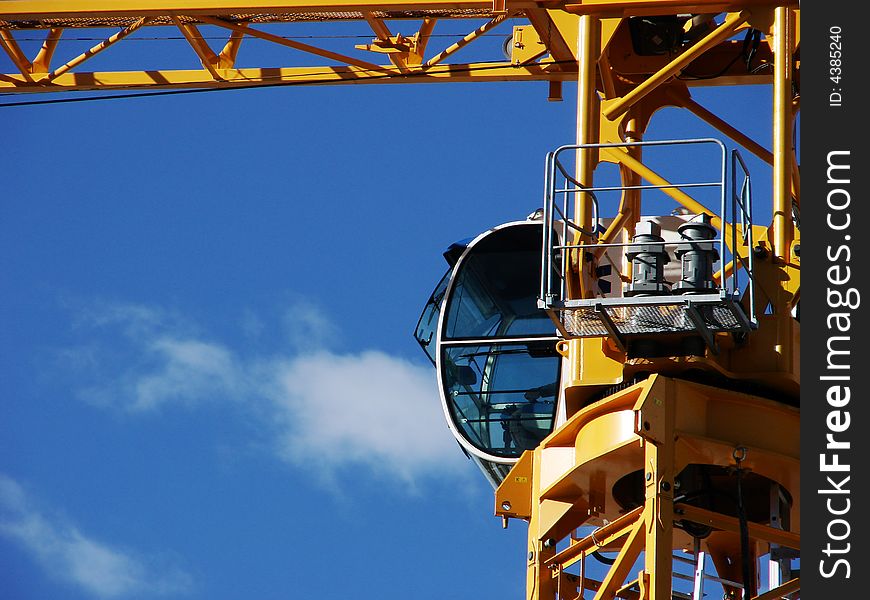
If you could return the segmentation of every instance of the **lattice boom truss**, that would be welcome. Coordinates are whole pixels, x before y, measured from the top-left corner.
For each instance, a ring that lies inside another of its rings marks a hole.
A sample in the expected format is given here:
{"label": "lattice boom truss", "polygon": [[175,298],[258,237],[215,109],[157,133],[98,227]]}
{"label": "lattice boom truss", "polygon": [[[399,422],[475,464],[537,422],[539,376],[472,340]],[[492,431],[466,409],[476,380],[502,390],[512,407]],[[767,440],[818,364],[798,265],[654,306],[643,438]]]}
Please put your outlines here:
{"label": "lattice boom truss", "polygon": [[[169,3],[159,0],[122,1],[12,0],[0,4],[0,60],[0,92],[45,92],[110,89],[214,88],[292,83],[363,83],[550,80],[550,99],[561,98],[560,82],[577,80],[577,14],[590,13],[612,16],[655,13],[654,0],[619,3],[608,0],[590,3],[415,0],[383,4],[348,1],[305,2],[231,1],[219,3],[196,0]],[[336,47],[335,39],[316,45],[292,37],[293,25],[355,21],[366,24],[373,35],[364,45],[345,39],[343,47]],[[171,38],[187,40],[189,52],[175,52],[182,67],[157,68],[156,59],[172,53],[154,51],[153,43],[167,43]],[[123,41],[140,37],[145,30],[162,34],[151,38],[147,51],[123,53],[124,60],[87,62],[98,56],[112,58],[122,55],[111,51]],[[736,9],[750,2],[707,2],[688,3],[684,9],[711,12]],[[455,62],[457,52],[486,36],[498,35],[499,44],[474,44],[474,62]],[[733,53],[734,44],[725,42],[719,50],[699,59],[712,69]],[[617,80],[631,82],[646,72],[612,65]],[[437,33],[436,26],[444,21],[457,24],[468,33],[447,36]],[[244,40],[257,40],[258,52],[244,52],[245,64],[239,64],[239,50]],[[260,50],[270,46],[282,51],[284,65],[264,66],[267,54],[272,62],[278,54]],[[90,30],[95,45],[80,49],[81,32]],[[767,80],[770,73],[761,72],[753,74],[739,73],[742,79]],[[89,64],[112,64],[112,70],[88,70]],[[501,41],[509,39],[510,59],[506,58]],[[188,69],[191,57],[202,66]]]}

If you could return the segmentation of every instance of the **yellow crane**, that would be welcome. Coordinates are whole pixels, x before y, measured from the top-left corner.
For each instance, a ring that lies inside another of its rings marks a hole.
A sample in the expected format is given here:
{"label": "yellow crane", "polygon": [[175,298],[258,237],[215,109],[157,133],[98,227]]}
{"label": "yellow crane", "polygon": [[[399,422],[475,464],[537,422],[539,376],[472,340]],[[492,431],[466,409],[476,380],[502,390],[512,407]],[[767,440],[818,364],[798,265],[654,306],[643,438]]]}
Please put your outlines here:
{"label": "yellow crane", "polygon": [[[787,0],[557,0],[403,0],[387,3],[352,0],[114,0],[8,0],[0,4],[0,45],[14,68],[0,75],[0,93],[117,92],[304,84],[424,83],[546,80],[549,100],[561,100],[564,81],[577,85],[577,142],[548,154],[544,206],[528,221],[497,229],[457,251],[443,286],[428,307],[431,326],[418,325],[418,336],[438,366],[447,421],[496,486],[495,514],[528,522],[527,598],[703,598],[705,582],[716,581],[730,598],[795,598],[801,585],[790,569],[800,547],[799,433],[800,343],[800,174],[793,133],[800,104],[800,9]],[[771,85],[772,103],[751,108],[769,114],[772,139],[755,140],[692,98],[693,87]],[[667,106],[687,111],[769,165],[771,188],[754,190],[743,157],[715,139],[646,140],[644,134],[655,112]],[[116,71],[87,70],[138,30],[172,30],[187,41],[201,68],[151,65],[155,53],[125,55]],[[516,296],[489,297],[498,326],[463,337],[451,328],[470,302],[455,300],[460,285],[468,294],[494,284],[518,286]],[[362,45],[346,39],[345,48],[318,46],[281,34],[285,25],[302,22],[323,27],[342,21],[367,22],[373,37]],[[520,355],[519,371],[549,362],[558,383],[552,390],[495,389],[495,360]],[[497,281],[493,270],[468,280],[475,254],[501,236],[508,249],[524,248],[536,256]],[[280,66],[237,65],[240,45],[252,38],[275,47],[286,62]],[[505,34],[504,54],[456,63],[456,53],[495,30]],[[85,52],[59,56],[60,39],[80,29],[108,34]],[[433,33],[442,21],[462,23],[468,34],[444,47]],[[690,564],[689,591],[678,590],[679,563]],[[593,556],[607,562],[603,577],[596,579],[587,564]],[[710,166],[710,178],[687,167],[687,155]],[[753,222],[754,205],[769,207],[769,222]],[[35,33],[41,40],[32,52],[20,40]],[[510,329],[529,317],[532,329]],[[488,365],[472,370],[473,359]]]}

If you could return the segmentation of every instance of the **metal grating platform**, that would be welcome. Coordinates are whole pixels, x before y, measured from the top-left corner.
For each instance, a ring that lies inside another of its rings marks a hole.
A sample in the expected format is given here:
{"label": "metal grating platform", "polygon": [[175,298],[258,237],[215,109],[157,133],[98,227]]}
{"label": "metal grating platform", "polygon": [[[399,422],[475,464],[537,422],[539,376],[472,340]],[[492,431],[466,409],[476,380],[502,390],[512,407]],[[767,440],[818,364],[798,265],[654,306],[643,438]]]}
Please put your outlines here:
{"label": "metal grating platform", "polygon": [[[608,337],[622,350],[648,346],[646,338],[669,336],[679,346],[679,337],[700,336],[713,354],[718,353],[717,333],[748,333],[758,327],[755,303],[754,254],[740,248],[754,248],[750,177],[738,150],[731,150],[730,188],[728,174],[728,151],[722,142],[712,138],[566,145],[548,153],[545,172],[544,235],[539,308],[546,310],[564,338]],[[653,150],[666,154],[676,177],[632,185],[586,185],[575,179],[574,168],[581,150],[612,148],[625,153],[632,147],[643,147],[645,158]],[[628,189],[661,200],[656,194],[664,194],[679,207],[669,216],[637,217],[636,227],[630,231],[610,217],[601,217],[602,203],[620,201]],[[578,266],[568,258],[584,256],[597,261],[595,279],[583,290],[600,292],[601,297],[575,299],[576,289],[569,291],[569,279],[578,277]],[[696,157],[700,151],[706,152],[708,168],[686,170],[679,156],[689,153]],[[582,205],[591,211],[580,219],[574,213]],[[691,190],[698,198],[689,197],[685,190]],[[647,222],[650,226],[642,231],[638,228]],[[707,207],[719,205],[718,213]]]}
{"label": "metal grating platform", "polygon": [[587,337],[612,336],[622,339],[634,336],[699,333],[706,338],[716,333],[746,331],[750,330],[750,323],[739,304],[733,299],[716,294],[698,296],[667,296],[632,298],[603,298],[569,301],[565,305],[549,311],[566,337]]}
{"label": "metal grating platform", "polygon": [[[97,14],[85,16],[72,15],[67,17],[0,19],[0,28],[22,30],[56,28],[106,28],[127,27],[136,23],[143,15],[135,14],[120,14],[104,15]],[[363,20],[367,13],[358,11],[316,10],[292,12],[227,13],[216,10],[206,12],[211,16],[223,19],[234,24],[257,24],[324,21]],[[413,20],[426,18],[489,19],[495,16],[491,8],[454,8],[436,9],[372,11],[368,14],[379,19],[409,19]],[[166,25],[174,25],[170,15],[153,15],[149,26]],[[195,14],[179,16],[183,23],[202,23]],[[520,11],[512,11],[509,16],[518,16]]]}

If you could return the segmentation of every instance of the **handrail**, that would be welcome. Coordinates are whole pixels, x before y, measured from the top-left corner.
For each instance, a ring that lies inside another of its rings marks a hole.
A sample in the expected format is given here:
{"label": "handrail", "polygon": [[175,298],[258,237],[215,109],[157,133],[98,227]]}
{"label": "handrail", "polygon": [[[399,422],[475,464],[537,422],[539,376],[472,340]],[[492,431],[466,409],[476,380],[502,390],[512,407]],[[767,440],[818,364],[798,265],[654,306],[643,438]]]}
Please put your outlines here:
{"label": "handrail", "polygon": [[[748,168],[737,150],[731,151],[729,168],[728,151],[720,140],[712,138],[691,138],[691,139],[563,145],[548,153],[545,162],[543,224],[542,271],[539,306],[549,311],[558,326],[559,318],[553,311],[571,310],[575,304],[586,304],[583,300],[567,298],[567,273],[570,263],[571,251],[602,250],[609,248],[627,249],[639,246],[660,245],[665,248],[687,243],[682,239],[642,243],[633,241],[606,243],[598,242],[604,201],[595,193],[659,190],[679,206],[709,214],[719,234],[709,241],[717,245],[718,261],[722,266],[715,291],[726,303],[733,304],[743,291],[748,293],[748,322],[752,328],[758,326],[754,298],[755,293],[752,218],[751,182]],[[677,182],[667,180],[636,160],[626,166],[640,175],[645,181],[628,185],[582,185],[566,167],[568,159],[583,149],[620,149],[611,151],[620,165],[620,157],[629,147],[678,147],[687,145],[713,145],[719,158],[715,176],[689,173]],[[578,194],[585,194],[592,199],[592,228],[573,220],[576,201],[569,206],[569,200],[579,198]],[[706,206],[681,189],[714,189],[719,202],[707,195]],[[742,227],[742,244],[750,250],[742,257],[737,237],[737,226]],[[742,290],[738,265],[748,274],[747,290]],[[587,239],[571,239],[570,231],[582,233]],[[730,256],[733,268],[727,271],[724,267]],[[708,208],[710,202],[717,202],[718,208]]]}
{"label": "handrail", "polygon": [[[755,301],[754,248],[752,213],[751,178],[749,171],[738,150],[734,149],[731,154],[732,160],[732,196],[731,200],[732,220],[734,220],[739,206],[740,223],[743,229],[742,240],[747,249],[747,272],[749,303],[749,319],[753,326],[758,326]],[[739,289],[739,271],[737,264],[739,257],[736,239],[736,228],[732,227],[732,250],[734,265],[732,272],[735,286]],[[738,165],[743,173],[743,180],[740,186],[740,193],[737,192],[737,169]]]}

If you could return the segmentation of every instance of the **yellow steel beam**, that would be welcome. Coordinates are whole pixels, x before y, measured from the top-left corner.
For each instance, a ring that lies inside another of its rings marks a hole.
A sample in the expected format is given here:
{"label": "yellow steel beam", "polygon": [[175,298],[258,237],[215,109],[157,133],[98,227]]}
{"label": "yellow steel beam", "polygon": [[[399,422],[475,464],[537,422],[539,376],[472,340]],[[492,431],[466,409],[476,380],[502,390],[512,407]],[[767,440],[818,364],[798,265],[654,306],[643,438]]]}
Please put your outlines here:
{"label": "yellow steel beam", "polygon": [[[380,42],[387,44],[394,45],[393,35],[386,24],[382,19],[378,18],[371,12],[367,12],[363,14],[366,21],[372,29]],[[409,70],[404,59],[397,53],[393,52],[389,54],[389,58],[394,65],[402,72],[407,73]]]}
{"label": "yellow steel beam", "polygon": [[677,406],[677,394],[674,380],[663,379],[655,383],[651,393],[637,403],[638,422],[647,424],[639,428],[639,433],[644,439],[644,522],[648,525],[645,530],[644,551],[644,571],[639,580],[642,595],[653,600],[671,599],[672,573],[673,569],[672,558],[674,518],[674,482],[678,471],[675,464],[675,429]]}
{"label": "yellow steel beam", "polygon": [[615,17],[622,16],[639,16],[694,13],[699,14],[715,14],[725,12],[735,12],[752,7],[780,5],[785,3],[796,6],[799,0],[641,0],[580,0],[566,3],[565,10],[577,14],[597,14],[601,16]]}
{"label": "yellow steel beam", "polygon": [[48,73],[50,70],[50,63],[61,37],[63,32],[63,28],[51,28],[47,34],[45,39],[39,51],[33,61],[33,73]]}
{"label": "yellow steel beam", "polygon": [[377,71],[393,71],[388,67],[384,67],[371,63],[312,46],[307,44],[288,39],[269,33],[211,17],[201,16],[200,19],[205,23],[221,27],[295,49],[365,69]]}
{"label": "yellow steel beam", "polygon": [[218,67],[224,69],[230,69],[234,67],[235,63],[241,43],[245,35],[240,31],[232,31],[230,37],[222,50],[218,56]]}
{"label": "yellow steel beam", "polygon": [[421,57],[423,56],[437,21],[437,19],[431,18],[424,18],[417,35],[416,51]]}
{"label": "yellow steel beam", "polygon": [[37,92],[55,92],[81,90],[199,88],[209,89],[302,84],[318,85],[341,84],[470,82],[570,80],[577,75],[550,63],[529,64],[519,67],[503,62],[440,65],[426,70],[417,69],[406,75],[382,66],[376,71],[346,66],[232,69],[220,70],[223,81],[216,81],[202,70],[185,70],[128,72],[68,73],[53,80],[49,83],[29,82],[22,77],[0,75],[0,91]]}
{"label": "yellow steel beam", "polygon": [[[194,16],[205,15],[247,15],[259,13],[277,14],[288,14],[304,12],[330,13],[389,11],[439,10],[458,13],[471,9],[492,10],[492,0],[392,0],[388,3],[365,0],[330,0],[319,2],[315,0],[222,0],[218,2],[210,0],[5,0],[0,3],[0,19],[11,21],[27,21],[49,19],[93,19],[129,16],[160,16],[172,13],[182,13]],[[520,2],[515,6],[536,6],[531,0]]]}
{"label": "yellow steel beam", "polygon": [[435,56],[424,63],[424,68],[429,68],[438,64],[448,57],[466,46],[503,22],[507,17],[506,13],[495,17],[486,23],[470,33]]}
{"label": "yellow steel beam", "polygon": [[721,225],[721,219],[712,211],[701,204],[696,200],[669,182],[664,178],[622,149],[618,148],[606,148],[601,150],[611,156],[619,163],[625,166],[651,184],[665,187],[661,191],[668,195],[691,212],[695,214],[707,214],[711,216],[711,224],[718,229]]}
{"label": "yellow steel beam", "polygon": [[[596,88],[596,67],[597,59],[600,54],[600,41],[601,31],[600,20],[596,17],[585,15],[579,19],[579,30],[578,53],[583,59],[578,68],[577,145],[593,144],[598,142],[599,130],[598,126],[600,105]],[[581,186],[592,187],[594,171],[598,161],[597,149],[584,147],[577,152],[576,177]],[[575,212],[578,216],[578,225],[588,231],[592,229],[592,203],[589,197],[585,194],[577,196]]]}
{"label": "yellow steel beam", "polygon": [[577,60],[574,53],[562,35],[560,29],[546,9],[533,8],[525,11],[527,18],[549,50],[552,57],[558,62],[565,62]]}
{"label": "yellow steel beam", "polygon": [[203,66],[211,75],[213,79],[218,80],[222,79],[218,73],[216,67],[219,60],[217,56],[204,40],[196,25],[182,22],[176,15],[172,15],[172,19],[185,38],[199,58]]}
{"label": "yellow steel beam", "polygon": [[[598,142],[600,130],[600,102],[596,85],[597,60],[601,53],[601,21],[597,16],[583,15],[579,17],[578,32],[578,48],[577,53],[580,60],[578,64],[577,107],[577,125],[576,136],[577,144],[583,146],[575,154],[575,178],[581,187],[592,187],[594,172],[599,160],[598,150],[587,145]],[[578,298],[591,297],[595,289],[595,282],[592,270],[595,266],[582,259],[577,251],[573,251],[570,260],[577,265],[576,269],[572,268],[566,282],[571,297]],[[577,217],[577,224],[586,232],[593,231],[593,201],[589,194],[575,194],[574,203],[574,213]],[[588,243],[592,239],[588,233],[575,232],[575,243]]]}
{"label": "yellow steel beam", "polygon": [[705,52],[731,36],[749,17],[749,12],[744,12],[729,14],[725,21],[715,29],[654,74],[633,89],[629,93],[605,107],[602,111],[605,117],[612,120],[622,115],[637,102],[653,91],[660,85],[681,72],[689,64]]}
{"label": "yellow steel beam", "polygon": [[777,587],[766,592],[753,597],[751,600],[779,600],[785,596],[786,596],[800,590],[800,578],[795,578]]}
{"label": "yellow steel beam", "polygon": [[540,465],[542,458],[542,449],[539,445],[532,453],[532,457],[526,464],[527,469],[523,473],[531,476],[531,490],[530,516],[527,531],[527,541],[528,559],[526,567],[526,597],[530,600],[542,598],[553,598],[559,582],[551,576],[552,571],[544,566],[544,562],[556,553],[556,548],[552,545],[545,545],[538,533],[541,529],[544,516],[542,512],[543,505],[539,500],[540,491],[542,486]]}
{"label": "yellow steel beam", "polygon": [[599,546],[605,546],[612,540],[628,534],[631,528],[642,515],[644,507],[640,506],[633,510],[606,524],[590,535],[572,544],[544,562],[546,566],[560,565],[564,567],[570,566],[577,557]]}
{"label": "yellow steel beam", "polygon": [[790,245],[793,238],[793,224],[791,216],[791,189],[792,185],[791,166],[793,113],[792,108],[792,77],[794,42],[794,14],[788,7],[777,7],[774,12],[775,16],[773,41],[774,51],[773,128],[773,152],[774,156],[773,171],[773,253],[779,260],[788,260],[790,251]]}
{"label": "yellow steel beam", "polygon": [[[333,7],[345,10],[401,10],[435,8],[455,9],[472,8],[492,8],[495,3],[491,0],[392,0],[387,4],[361,0],[332,0],[320,3],[309,0],[223,0],[219,3],[208,0],[85,0],[3,0],[0,16],[7,15],[30,19],[48,15],[55,17],[85,17],[156,13],[164,14],[169,11],[193,11],[208,14],[248,13],[259,11],[269,12],[318,11]],[[565,4],[566,9],[577,14],[596,13],[615,16],[690,13],[708,13],[733,12],[749,7],[784,4],[780,0],[582,0]],[[529,0],[506,2],[509,7],[533,7],[536,3]],[[786,0],[789,6],[798,6],[797,0]]]}
{"label": "yellow steel beam", "polygon": [[21,50],[13,36],[4,30],[0,29],[0,45],[4,50],[18,69],[22,76],[29,81],[32,81],[31,72],[33,65],[27,58]]}
{"label": "yellow steel beam", "polygon": [[389,41],[392,35],[387,25],[381,20],[377,18],[370,12],[364,12],[364,18],[378,38],[383,41]]}
{"label": "yellow steel beam", "polygon": [[[721,530],[736,533],[740,532],[740,521],[736,518],[687,504],[677,503],[674,508],[680,519],[708,526]],[[749,522],[748,527],[750,538],[776,544],[794,549],[800,549],[800,536],[797,534],[757,523]]]}
{"label": "yellow steel beam", "polygon": [[613,99],[616,95],[616,82],[609,56],[607,52],[602,52],[602,53],[599,59],[599,71],[602,82],[603,99]]}
{"label": "yellow steel beam", "polygon": [[111,36],[48,74],[47,79],[51,81],[80,65],[97,54],[105,50],[143,26],[150,20],[150,17],[142,17],[134,23]]}
{"label": "yellow steel beam", "polygon": [[681,99],[679,104],[707,123],[743,146],[762,160],[772,165],[774,161],[773,153],[768,150],[745,134],[740,131],[692,99]]}
{"label": "yellow steel beam", "polygon": [[593,600],[601,600],[613,598],[616,591],[620,588],[644,546],[644,529],[646,524],[644,520],[640,518],[632,527],[629,533],[628,538],[618,553],[614,563],[610,568],[602,582],[601,586],[595,595]]}

